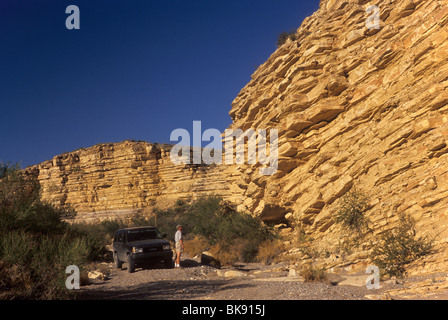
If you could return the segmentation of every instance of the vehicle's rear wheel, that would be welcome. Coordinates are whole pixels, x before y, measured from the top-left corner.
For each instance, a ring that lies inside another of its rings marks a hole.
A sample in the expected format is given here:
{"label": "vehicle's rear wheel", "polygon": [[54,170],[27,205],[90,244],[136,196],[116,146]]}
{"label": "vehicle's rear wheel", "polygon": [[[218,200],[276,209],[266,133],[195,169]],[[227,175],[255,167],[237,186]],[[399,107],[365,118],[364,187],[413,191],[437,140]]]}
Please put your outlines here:
{"label": "vehicle's rear wheel", "polygon": [[114,264],[115,268],[121,269],[122,267],[122,263],[118,258],[118,256],[116,252],[113,253]]}
{"label": "vehicle's rear wheel", "polygon": [[128,264],[127,269],[129,273],[134,273],[135,271],[135,264],[133,256],[130,254],[128,255],[127,264]]}

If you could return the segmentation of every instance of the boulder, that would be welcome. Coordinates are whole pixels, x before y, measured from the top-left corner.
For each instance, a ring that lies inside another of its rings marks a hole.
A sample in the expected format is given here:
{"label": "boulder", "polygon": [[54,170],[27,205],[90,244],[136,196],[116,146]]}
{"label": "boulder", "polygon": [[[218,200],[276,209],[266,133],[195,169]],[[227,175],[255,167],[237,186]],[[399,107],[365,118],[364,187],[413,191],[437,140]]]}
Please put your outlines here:
{"label": "boulder", "polygon": [[204,265],[213,266],[211,267],[220,268],[221,266],[221,264],[219,260],[211,253],[207,251],[201,253],[201,264]]}

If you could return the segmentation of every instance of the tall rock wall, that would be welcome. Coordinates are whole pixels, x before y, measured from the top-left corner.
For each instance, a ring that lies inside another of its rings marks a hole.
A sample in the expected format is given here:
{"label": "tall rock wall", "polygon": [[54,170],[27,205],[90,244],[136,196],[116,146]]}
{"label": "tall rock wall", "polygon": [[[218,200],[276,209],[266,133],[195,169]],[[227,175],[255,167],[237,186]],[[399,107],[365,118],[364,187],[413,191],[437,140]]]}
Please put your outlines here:
{"label": "tall rock wall", "polygon": [[42,199],[57,205],[68,205],[78,212],[77,218],[81,220],[95,220],[130,214],[149,207],[169,205],[180,199],[193,199],[202,195],[211,194],[218,195],[230,201],[238,201],[238,193],[234,191],[232,182],[240,175],[233,166],[175,165],[170,160],[170,146],[138,142],[125,141],[120,143],[102,144],[57,156],[50,160],[26,169],[37,177],[41,185]]}
{"label": "tall rock wall", "polygon": [[[334,218],[339,198],[354,186],[369,197],[371,207],[367,214],[377,232],[394,226],[401,212],[416,218],[418,229],[425,233],[437,235],[438,241],[447,243],[448,210],[448,2],[435,0],[393,0],[389,1],[341,0],[322,0],[320,10],[303,21],[294,41],[289,40],[282,46],[253,74],[252,79],[234,100],[230,114],[233,120],[232,128],[255,129],[275,128],[279,130],[279,170],[274,176],[261,176],[251,165],[241,168],[242,176],[239,185],[243,187],[244,199],[240,209],[250,211],[267,219],[279,220],[286,215],[302,230],[332,245],[337,245],[341,232]],[[367,29],[366,20],[373,14],[365,12],[369,5],[378,5],[380,17],[380,29]]]}

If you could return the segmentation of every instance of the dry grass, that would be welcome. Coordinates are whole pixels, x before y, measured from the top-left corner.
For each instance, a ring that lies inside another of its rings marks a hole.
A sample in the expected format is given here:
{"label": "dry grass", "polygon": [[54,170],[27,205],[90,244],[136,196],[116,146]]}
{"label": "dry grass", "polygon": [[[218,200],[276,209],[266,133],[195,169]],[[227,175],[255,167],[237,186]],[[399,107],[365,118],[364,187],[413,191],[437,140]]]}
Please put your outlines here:
{"label": "dry grass", "polygon": [[324,283],[328,281],[327,275],[324,268],[319,268],[310,264],[304,266],[301,271],[300,274],[304,279],[305,282],[324,282]]}
{"label": "dry grass", "polygon": [[268,240],[261,243],[258,248],[258,252],[256,258],[256,262],[261,262],[265,264],[269,264],[280,261],[280,256],[284,251],[284,247],[283,243],[279,240]]}
{"label": "dry grass", "polygon": [[245,245],[244,241],[238,241],[231,245],[228,244],[220,243],[215,244],[210,250],[213,256],[219,261],[221,265],[234,265],[235,263],[243,261],[243,253]]}
{"label": "dry grass", "polygon": [[202,236],[196,235],[193,239],[187,240],[184,241],[184,252],[187,256],[192,257],[199,255],[210,248],[210,246],[207,240]]}

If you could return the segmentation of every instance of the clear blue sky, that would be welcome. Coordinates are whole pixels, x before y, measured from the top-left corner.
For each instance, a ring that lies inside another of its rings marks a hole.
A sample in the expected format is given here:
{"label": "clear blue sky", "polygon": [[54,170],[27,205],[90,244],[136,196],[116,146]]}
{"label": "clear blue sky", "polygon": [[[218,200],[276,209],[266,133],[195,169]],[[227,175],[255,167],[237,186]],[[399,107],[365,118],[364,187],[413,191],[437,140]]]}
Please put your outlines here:
{"label": "clear blue sky", "polygon": [[[248,82],[256,67],[264,62],[275,51],[277,34],[298,28],[304,19],[318,9],[319,0],[122,0],[0,0],[0,162],[21,162],[22,167],[39,163],[61,153],[100,143],[115,142],[131,139],[163,143],[168,143],[173,129],[184,128],[191,131],[194,119],[202,121],[203,130],[213,127],[222,131],[232,122],[229,116],[232,101]],[[81,30],[68,30],[65,26],[67,5],[80,7]]]}

